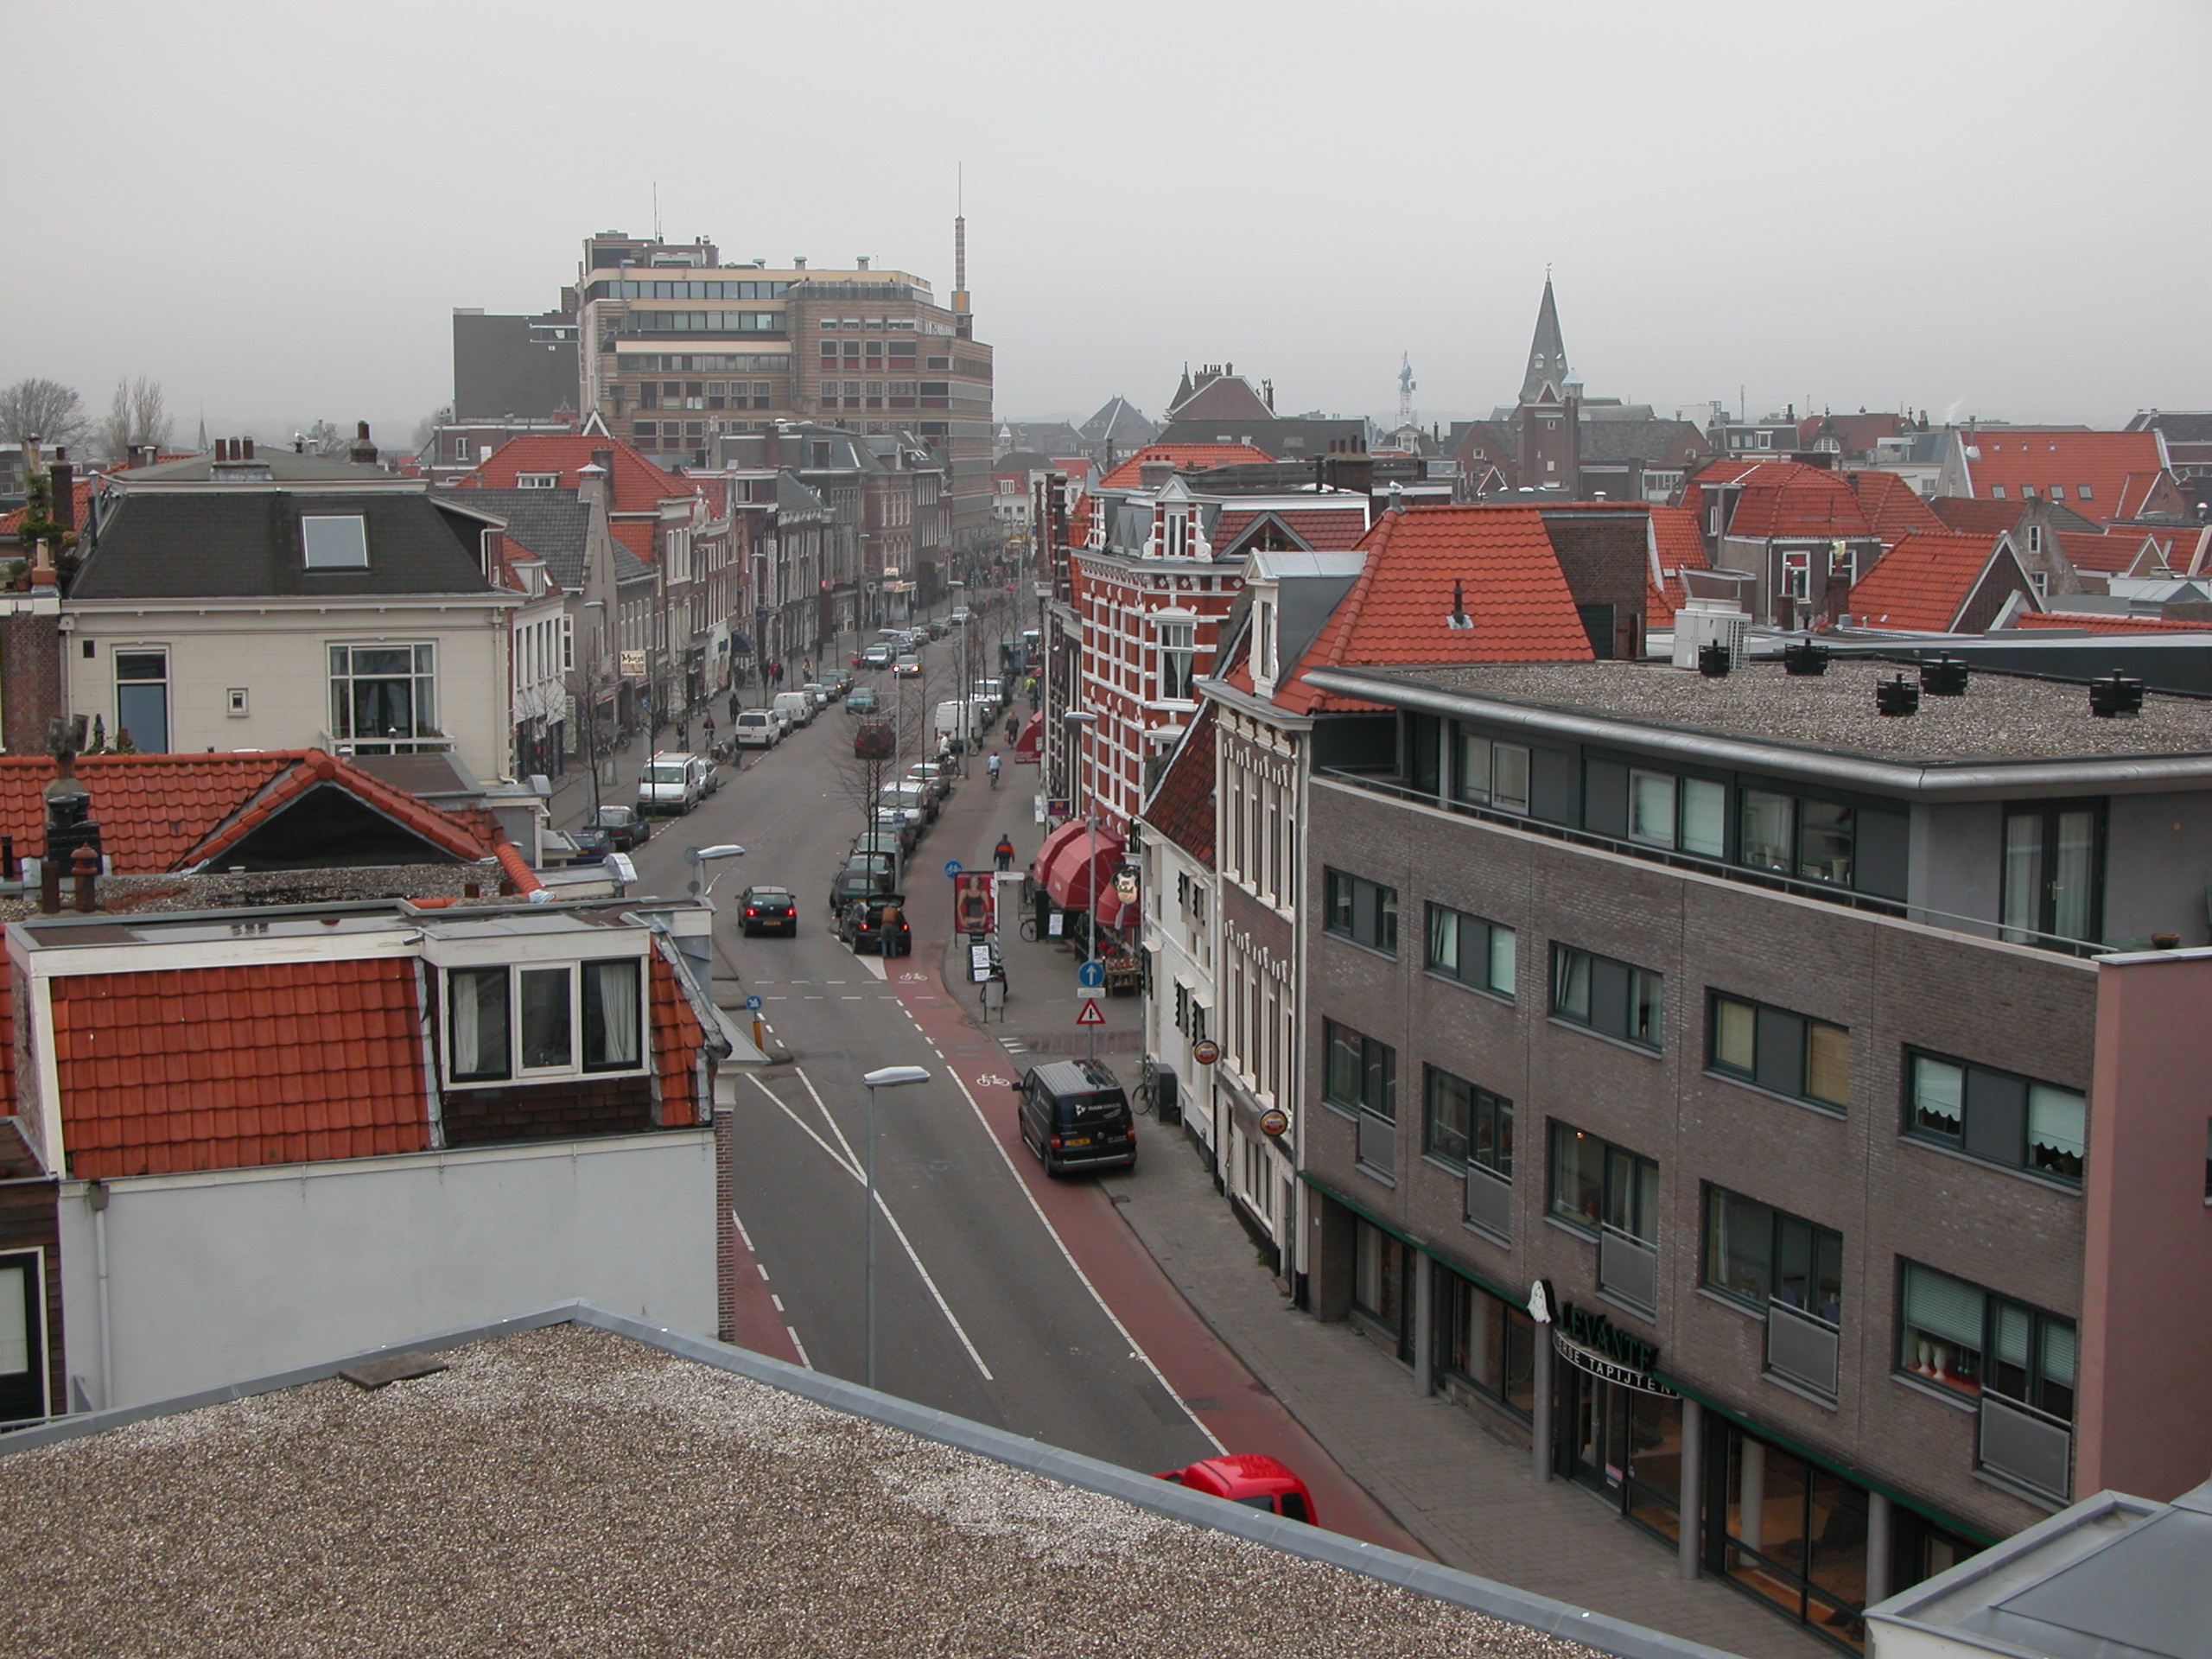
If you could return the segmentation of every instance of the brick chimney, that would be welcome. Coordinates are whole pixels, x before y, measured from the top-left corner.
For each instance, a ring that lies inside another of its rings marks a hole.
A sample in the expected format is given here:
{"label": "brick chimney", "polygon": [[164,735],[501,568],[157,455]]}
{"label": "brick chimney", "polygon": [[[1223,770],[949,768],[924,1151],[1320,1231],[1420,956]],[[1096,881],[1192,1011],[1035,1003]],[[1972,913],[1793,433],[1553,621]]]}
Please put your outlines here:
{"label": "brick chimney", "polygon": [[374,465],[378,458],[378,449],[371,438],[371,429],[368,422],[357,422],[357,432],[349,450],[349,460],[355,464]]}
{"label": "brick chimney", "polygon": [[67,460],[57,460],[49,469],[53,499],[50,511],[53,520],[65,531],[75,530],[74,468]]}

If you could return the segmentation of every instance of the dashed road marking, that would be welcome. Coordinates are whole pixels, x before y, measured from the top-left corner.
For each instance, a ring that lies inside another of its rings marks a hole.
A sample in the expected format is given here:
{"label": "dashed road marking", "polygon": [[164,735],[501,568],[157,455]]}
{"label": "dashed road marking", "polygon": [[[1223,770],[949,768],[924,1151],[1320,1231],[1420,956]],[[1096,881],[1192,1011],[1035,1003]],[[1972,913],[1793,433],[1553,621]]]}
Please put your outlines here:
{"label": "dashed road marking", "polygon": [[787,1323],[786,1332],[798,1355],[802,1366],[810,1370],[815,1369],[795,1329]]}

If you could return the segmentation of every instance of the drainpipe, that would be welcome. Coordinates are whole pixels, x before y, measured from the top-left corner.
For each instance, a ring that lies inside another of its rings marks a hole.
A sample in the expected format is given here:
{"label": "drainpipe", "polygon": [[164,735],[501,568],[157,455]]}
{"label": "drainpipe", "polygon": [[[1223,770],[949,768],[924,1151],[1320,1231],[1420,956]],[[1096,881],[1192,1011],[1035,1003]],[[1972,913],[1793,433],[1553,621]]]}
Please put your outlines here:
{"label": "drainpipe", "polygon": [[100,1370],[100,1408],[113,1409],[117,1402],[114,1382],[107,1217],[110,1193],[103,1180],[95,1179],[89,1185],[86,1196],[93,1215],[97,1281],[97,1302]]}

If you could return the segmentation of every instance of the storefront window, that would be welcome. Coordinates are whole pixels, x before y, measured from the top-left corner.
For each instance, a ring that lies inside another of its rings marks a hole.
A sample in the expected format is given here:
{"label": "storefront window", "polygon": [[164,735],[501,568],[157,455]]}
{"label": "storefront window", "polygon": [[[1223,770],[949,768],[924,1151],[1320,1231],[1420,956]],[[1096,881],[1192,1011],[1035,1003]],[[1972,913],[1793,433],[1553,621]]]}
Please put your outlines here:
{"label": "storefront window", "polygon": [[1865,1490],[1730,1424],[1719,1424],[1714,1440],[1714,1468],[1720,1477],[1707,1519],[1708,1566],[1743,1589],[1841,1644],[1862,1647],[1865,1628],[1859,1616],[1866,1596],[1867,1495]]}
{"label": "storefront window", "polygon": [[1501,1299],[1456,1274],[1445,1274],[1440,1304],[1438,1362],[1441,1370],[1491,1398],[1524,1421],[1534,1417],[1534,1351],[1539,1332],[1525,1309]]}
{"label": "storefront window", "polygon": [[1410,1359],[1411,1322],[1407,1315],[1412,1254],[1398,1238],[1363,1220],[1357,1220],[1353,1300],[1356,1309],[1398,1340],[1401,1358]]}

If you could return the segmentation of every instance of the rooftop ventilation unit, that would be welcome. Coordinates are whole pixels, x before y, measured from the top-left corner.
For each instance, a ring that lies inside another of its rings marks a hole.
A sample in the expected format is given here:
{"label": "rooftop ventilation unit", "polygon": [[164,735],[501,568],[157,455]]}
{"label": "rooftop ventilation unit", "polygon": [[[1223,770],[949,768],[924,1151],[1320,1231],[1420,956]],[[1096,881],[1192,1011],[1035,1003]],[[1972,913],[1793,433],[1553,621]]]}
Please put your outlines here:
{"label": "rooftop ventilation unit", "polygon": [[2090,706],[2093,715],[2104,718],[2133,718],[2139,715],[2144,701],[2145,682],[2139,678],[2127,676],[2116,670],[2112,675],[2090,682]]}
{"label": "rooftop ventilation unit", "polygon": [[1920,665],[1920,684],[1922,692],[1932,696],[1962,696],[1967,694],[1969,675],[1968,664],[1956,658],[1940,657],[1923,661]]}
{"label": "rooftop ventilation unit", "polygon": [[1832,653],[1827,646],[1807,640],[1786,646],[1781,654],[1787,675],[1792,677],[1824,676]]}
{"label": "rooftop ventilation unit", "polygon": [[1699,668],[1703,647],[1716,644],[1726,648],[1732,661],[1740,657],[1749,621],[1748,613],[1727,600],[1692,598],[1677,613],[1675,621],[1672,662],[1678,669]]}
{"label": "rooftop ventilation unit", "polygon": [[1893,717],[1911,716],[1918,712],[1922,687],[1908,683],[1900,672],[1889,682],[1878,682],[1875,688],[1878,713],[1884,716]]}
{"label": "rooftop ventilation unit", "polygon": [[1713,678],[1726,677],[1732,668],[1733,654],[1728,645],[1716,641],[1699,646],[1697,668],[1702,677]]}

